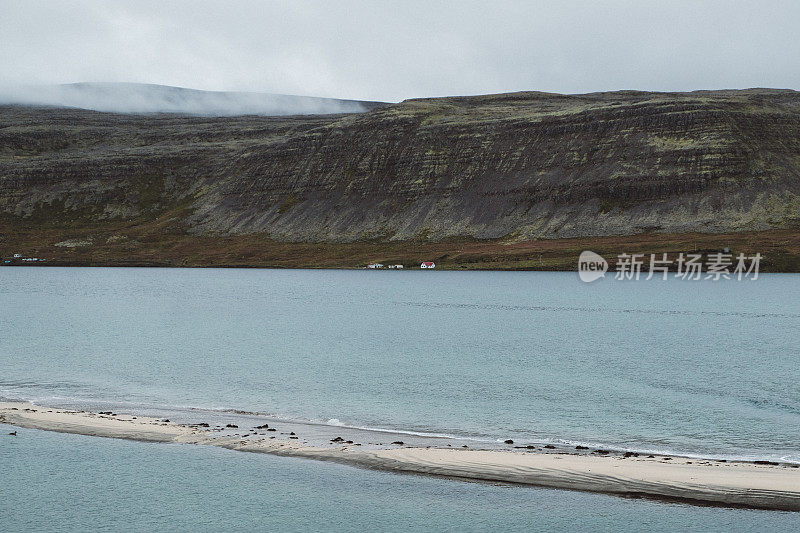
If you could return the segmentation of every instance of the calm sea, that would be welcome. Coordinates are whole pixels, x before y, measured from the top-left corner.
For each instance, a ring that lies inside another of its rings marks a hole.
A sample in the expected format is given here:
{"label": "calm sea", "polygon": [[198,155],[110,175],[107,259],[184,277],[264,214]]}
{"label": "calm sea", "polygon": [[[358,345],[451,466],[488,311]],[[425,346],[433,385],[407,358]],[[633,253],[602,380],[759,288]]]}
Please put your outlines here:
{"label": "calm sea", "polygon": [[[43,404],[134,412],[173,412],[192,408],[247,410],[300,421],[467,438],[489,445],[510,437],[519,442],[585,443],[613,448],[732,458],[766,458],[800,462],[800,275],[762,275],[757,281],[600,281],[585,285],[572,273],[496,272],[170,269],[1,268],[0,273],[0,397],[32,400]],[[300,529],[330,516],[335,523],[366,528],[389,516],[415,524],[424,516],[468,528],[470,520],[497,520],[499,524],[557,526],[579,507],[588,529],[600,529],[633,506],[645,519],[670,529],[664,515],[688,516],[683,527],[712,520],[744,525],[740,517],[787,516],[626,501],[602,496],[443,481],[272,457],[235,457],[233,452],[54,435],[26,430],[26,445],[0,437],[4,476],[2,495],[17,494],[15,508],[0,509],[18,525],[29,505],[66,512],[68,494],[96,495],[98,520],[113,529],[135,500],[142,507],[142,521],[179,514],[177,526],[217,528],[241,515],[254,524],[286,523]],[[59,505],[45,506],[46,496],[24,496],[35,486],[59,492]],[[306,524],[288,519],[310,508],[323,509]],[[203,480],[188,496],[172,485]],[[132,484],[114,496],[106,493],[122,479]],[[429,496],[443,491],[460,495],[452,501]],[[274,485],[298,497],[276,498]],[[521,503],[532,506],[510,514],[501,511]],[[74,511],[75,525],[94,518]],[[108,502],[116,502],[119,516],[109,515]],[[220,501],[217,508],[199,504],[207,498]],[[180,494],[165,503],[162,491]],[[254,497],[253,484],[266,492]],[[74,487],[76,475],[87,486]]]}
{"label": "calm sea", "polygon": [[135,410],[144,407],[238,409],[352,426],[459,436],[491,442],[512,437],[516,441],[586,443],[618,448],[716,456],[800,459],[800,275],[762,275],[757,281],[600,281],[585,285],[572,273],[500,272],[172,269],[2,268],[0,276],[0,396],[63,405]]}

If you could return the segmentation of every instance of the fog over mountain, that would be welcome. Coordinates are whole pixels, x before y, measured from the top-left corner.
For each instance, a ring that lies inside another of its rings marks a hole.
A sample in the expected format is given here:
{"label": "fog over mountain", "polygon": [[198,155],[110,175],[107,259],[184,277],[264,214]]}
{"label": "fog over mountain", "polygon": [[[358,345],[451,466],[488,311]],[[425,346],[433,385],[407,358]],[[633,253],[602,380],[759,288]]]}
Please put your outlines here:
{"label": "fog over mountain", "polygon": [[205,0],[111,2],[95,0],[48,1],[44,0],[0,1],[0,83],[51,85],[89,81],[150,83],[215,91],[245,91],[309,95],[366,100],[395,101],[419,97],[490,94],[532,90],[571,94],[628,89],[656,91],[764,87],[800,89],[800,41],[797,37],[800,3],[795,0],[673,0],[666,2],[631,0],[590,1],[500,0],[492,2],[468,0],[377,2],[366,0],[341,0],[337,2],[277,0],[224,2]]}
{"label": "fog over mountain", "polygon": [[77,108],[106,112],[129,113],[176,113],[203,116],[224,116],[257,115],[271,116],[317,114],[355,113],[364,112],[380,104],[375,102],[368,102],[266,93],[206,91],[152,84],[124,83],[73,83],[75,84],[12,86],[0,87],[0,104],[42,105]]}
{"label": "fog over mountain", "polygon": [[568,95],[534,92],[464,97],[413,99],[358,114],[218,117],[165,114],[99,113],[82,109],[27,106],[0,106],[0,233],[4,250],[21,250],[55,264],[239,265],[326,266],[349,267],[374,261],[414,264],[431,257],[437,264],[471,268],[487,263],[510,268],[573,268],[579,251],[589,249],[604,256],[632,249],[646,253],[725,249],[770,257],[769,269],[800,272],[800,93],[791,90],[753,89],[680,93],[617,92]]}

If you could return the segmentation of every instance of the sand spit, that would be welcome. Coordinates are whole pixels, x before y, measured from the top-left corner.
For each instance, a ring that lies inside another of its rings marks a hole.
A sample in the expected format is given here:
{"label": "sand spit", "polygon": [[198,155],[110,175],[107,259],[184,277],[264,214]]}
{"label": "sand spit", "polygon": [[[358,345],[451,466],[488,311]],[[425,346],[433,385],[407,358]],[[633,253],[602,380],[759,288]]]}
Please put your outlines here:
{"label": "sand spit", "polygon": [[[433,447],[411,447],[396,445],[373,449],[342,440],[323,446],[310,446],[295,435],[288,435],[263,428],[219,430],[198,424],[186,425],[151,417],[72,411],[38,406],[28,403],[0,402],[0,422],[26,428],[146,441],[218,446],[234,450],[316,459],[397,472],[415,473],[473,480],[494,481],[631,496],[649,497],[705,504],[800,512],[800,469],[781,464],[762,464],[655,456],[628,457],[585,453],[545,453],[527,450],[504,451]],[[20,438],[20,436],[0,436],[0,438]]]}

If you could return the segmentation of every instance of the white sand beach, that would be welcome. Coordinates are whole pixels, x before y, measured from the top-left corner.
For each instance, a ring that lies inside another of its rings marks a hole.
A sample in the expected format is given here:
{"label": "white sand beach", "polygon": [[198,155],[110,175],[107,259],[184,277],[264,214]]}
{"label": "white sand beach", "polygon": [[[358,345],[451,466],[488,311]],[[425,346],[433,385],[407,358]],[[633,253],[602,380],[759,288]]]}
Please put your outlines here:
{"label": "white sand beach", "polygon": [[503,482],[640,497],[649,497],[705,504],[791,511],[800,511],[800,469],[784,464],[758,464],[743,462],[727,462],[666,456],[640,457],[570,453],[544,453],[526,450],[480,450],[434,447],[389,447],[374,449],[341,442],[312,446],[283,434],[271,434],[248,429],[237,435],[224,434],[196,425],[184,425],[149,417],[72,411],[38,406],[28,403],[0,402],[0,422],[20,427],[86,435],[147,441],[219,446],[234,450],[309,458],[397,472],[416,473],[464,479]]}

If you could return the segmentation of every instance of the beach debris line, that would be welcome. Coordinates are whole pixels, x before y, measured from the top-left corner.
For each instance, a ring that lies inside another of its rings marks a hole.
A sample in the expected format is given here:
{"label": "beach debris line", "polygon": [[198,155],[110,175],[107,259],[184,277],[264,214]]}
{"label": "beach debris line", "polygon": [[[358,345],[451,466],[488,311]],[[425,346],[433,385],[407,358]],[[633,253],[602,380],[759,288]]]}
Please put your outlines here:
{"label": "beach debris line", "polygon": [[103,437],[130,438],[147,441],[221,446],[238,450],[330,460],[386,470],[460,477],[479,480],[500,481],[625,495],[638,494],[660,498],[765,509],[800,511],[800,487],[797,482],[798,464],[778,463],[765,458],[754,461],[697,460],[692,458],[658,455],[632,452],[629,459],[620,462],[626,455],[625,451],[598,450],[583,454],[566,452],[530,453],[491,449],[450,449],[451,445],[418,447],[397,441],[382,449],[361,451],[354,448],[359,445],[340,436],[330,439],[331,443],[348,446],[310,447],[304,444],[274,441],[275,437],[261,439],[227,435],[214,436],[197,424],[167,424],[156,418],[142,417],[133,421],[128,415],[118,418],[73,411],[38,411],[18,402],[0,402],[0,422],[19,426]]}

